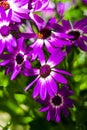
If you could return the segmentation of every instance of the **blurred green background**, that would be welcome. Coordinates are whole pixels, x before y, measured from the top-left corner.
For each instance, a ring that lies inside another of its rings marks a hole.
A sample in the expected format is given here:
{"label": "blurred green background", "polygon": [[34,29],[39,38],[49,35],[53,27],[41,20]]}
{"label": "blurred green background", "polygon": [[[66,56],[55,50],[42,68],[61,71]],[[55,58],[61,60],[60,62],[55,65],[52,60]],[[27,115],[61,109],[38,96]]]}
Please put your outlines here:
{"label": "blurred green background", "polygon": [[[73,48],[71,52],[65,59],[61,64],[59,67],[63,69],[65,69],[73,74],[73,76],[71,77],[66,77],[69,81],[69,85],[72,90],[74,90],[74,94],[71,98],[75,100],[74,108],[73,109],[69,109],[69,116],[70,117],[66,118],[62,115],[61,116],[61,122],[57,123],[54,121],[47,122],[46,119],[46,113],[41,113],[39,112],[40,104],[36,103],[33,99],[32,97],[32,93],[33,87],[28,92],[24,92],[24,89],[29,82],[31,82],[32,79],[28,78],[30,77],[25,77],[21,75],[17,76],[19,77],[14,81],[10,81],[10,76],[5,76],[4,73],[5,71],[3,67],[0,67],[0,130],[87,130],[87,53],[83,52],[76,48]],[[75,20],[79,20],[82,18],[87,17],[87,5],[83,4],[80,0],[76,0],[76,2],[69,10],[65,12],[64,18],[72,21]],[[58,0],[49,0],[52,2],[57,3],[58,1]],[[67,0],[60,0],[59,1],[64,2],[69,1]],[[55,16],[58,17],[58,15]]]}

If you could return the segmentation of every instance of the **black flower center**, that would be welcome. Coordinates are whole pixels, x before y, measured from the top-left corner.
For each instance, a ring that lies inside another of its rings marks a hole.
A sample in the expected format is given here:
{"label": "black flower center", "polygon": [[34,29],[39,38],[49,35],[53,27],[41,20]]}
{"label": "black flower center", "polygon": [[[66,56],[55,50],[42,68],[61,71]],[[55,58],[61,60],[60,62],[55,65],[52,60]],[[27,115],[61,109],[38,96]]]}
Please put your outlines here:
{"label": "black flower center", "polygon": [[52,98],[52,104],[55,106],[60,106],[62,103],[62,97],[60,95],[56,95],[56,96]]}
{"label": "black flower center", "polygon": [[68,35],[73,36],[73,38],[68,38],[73,41],[78,39],[80,36],[80,32],[77,30],[73,30],[69,32],[68,31]]}
{"label": "black flower center", "polygon": [[18,65],[21,65],[22,64],[24,60],[24,56],[21,54],[19,52],[16,56],[16,61]]}
{"label": "black flower center", "polygon": [[8,36],[10,32],[9,27],[5,25],[1,27],[0,32],[2,36]]}
{"label": "black flower center", "polygon": [[8,10],[10,7],[9,3],[8,2],[4,0],[5,1],[0,1],[0,8],[1,6],[4,10]]}
{"label": "black flower center", "polygon": [[40,70],[40,76],[44,78],[45,78],[50,75],[51,69],[49,65],[45,65],[41,67]]}
{"label": "black flower center", "polygon": [[38,38],[41,39],[45,39],[49,37],[50,35],[51,37],[51,30],[46,28],[42,29],[38,34]]}

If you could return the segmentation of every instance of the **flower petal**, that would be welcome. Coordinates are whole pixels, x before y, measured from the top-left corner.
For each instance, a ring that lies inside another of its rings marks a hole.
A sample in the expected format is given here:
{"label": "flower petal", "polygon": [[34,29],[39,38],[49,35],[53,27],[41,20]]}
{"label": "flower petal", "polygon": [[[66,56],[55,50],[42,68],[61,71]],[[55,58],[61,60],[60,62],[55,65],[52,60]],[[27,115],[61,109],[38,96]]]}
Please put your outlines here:
{"label": "flower petal", "polygon": [[39,75],[36,79],[35,77],[35,80],[34,80],[23,90],[26,91],[36,82],[37,82],[38,78],[39,80]]}
{"label": "flower petal", "polygon": [[49,106],[44,107],[40,108],[40,112],[44,112],[48,110],[49,108]]}
{"label": "flower petal", "polygon": [[33,94],[33,98],[35,98],[39,95],[41,86],[41,84],[39,80],[38,78],[38,80],[35,87],[34,86]]}
{"label": "flower petal", "polygon": [[56,72],[51,72],[52,77],[57,81],[60,83],[67,84],[67,81],[65,77],[60,74],[54,73]]}
{"label": "flower petal", "polygon": [[[65,58],[66,54],[66,52],[60,52],[58,48],[59,53],[58,51],[57,53],[57,49],[53,54],[52,53],[47,62],[47,64],[48,64],[52,67],[56,66],[57,65]],[[55,58],[54,59],[54,57],[55,57]]]}
{"label": "flower petal", "polygon": [[0,41],[0,54],[4,51],[5,45],[4,41],[3,43],[1,39]]}
{"label": "flower petal", "polygon": [[82,51],[87,51],[87,46],[83,40],[82,38],[81,38],[77,40],[77,43],[80,49],[84,50]]}
{"label": "flower petal", "polygon": [[14,80],[19,73],[20,73],[21,69],[19,68],[15,68],[11,76],[10,80]]}

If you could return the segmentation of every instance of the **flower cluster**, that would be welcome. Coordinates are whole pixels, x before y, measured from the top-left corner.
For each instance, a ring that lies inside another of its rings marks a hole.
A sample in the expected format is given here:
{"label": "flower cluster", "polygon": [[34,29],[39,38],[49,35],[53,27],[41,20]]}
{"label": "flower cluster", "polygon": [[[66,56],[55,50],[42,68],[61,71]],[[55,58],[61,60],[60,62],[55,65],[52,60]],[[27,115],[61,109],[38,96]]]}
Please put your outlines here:
{"label": "flower cluster", "polygon": [[[67,118],[68,114],[68,108],[72,108],[73,106],[74,100],[70,99],[69,96],[73,95],[73,90],[71,90],[68,86],[68,81],[67,76],[72,76],[72,74],[63,69],[60,69],[58,66],[66,57],[71,51],[72,50],[72,46],[74,46],[86,52],[87,50],[87,43],[86,45],[87,39],[87,18],[82,19],[78,21],[73,21],[72,23],[69,21],[64,19],[64,12],[69,9],[73,2],[71,3],[63,3],[59,2],[57,5],[57,12],[55,12],[55,5],[49,0],[1,0],[0,3],[0,66],[2,66],[6,67],[5,75],[11,74],[10,80],[16,80],[17,76],[21,74],[26,77],[35,77],[35,78],[32,82],[28,84],[24,91],[26,91],[30,89],[30,87],[34,86],[33,95],[32,95],[35,100],[41,104],[42,104],[42,109],[41,107],[40,111],[43,112],[47,111],[47,120],[56,120],[56,122],[60,122],[61,111]],[[48,12],[46,17],[43,12],[47,12],[48,10],[52,12],[52,14],[60,16],[58,20],[55,16],[51,16]],[[37,62],[37,66],[35,66],[34,62]],[[24,29],[21,29],[23,25],[24,25]]]}

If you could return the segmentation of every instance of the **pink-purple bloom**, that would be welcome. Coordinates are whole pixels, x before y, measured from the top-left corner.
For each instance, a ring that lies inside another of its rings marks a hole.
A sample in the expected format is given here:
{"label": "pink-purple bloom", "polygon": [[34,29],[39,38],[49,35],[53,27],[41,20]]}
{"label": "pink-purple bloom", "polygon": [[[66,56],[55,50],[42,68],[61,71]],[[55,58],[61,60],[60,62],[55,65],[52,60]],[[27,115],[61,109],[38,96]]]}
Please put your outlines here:
{"label": "pink-purple bloom", "polygon": [[29,14],[28,5],[28,1],[30,0],[4,0],[0,1],[0,7],[2,7],[5,11],[7,15],[10,9],[12,10],[12,15],[11,20],[17,22],[21,22],[21,18],[28,18],[28,12]]}
{"label": "pink-purple bloom", "polygon": [[50,96],[48,95],[46,99],[43,101],[41,99],[37,100],[38,102],[42,104],[42,109],[41,107],[40,112],[47,112],[47,116],[46,117],[48,121],[53,120],[54,120],[58,123],[60,122],[61,118],[61,112],[63,113],[65,117],[67,117],[69,113],[68,110],[68,108],[72,108],[73,106],[74,100],[70,99],[69,96],[71,96],[73,93],[73,91],[68,89],[68,86],[63,86],[62,88],[57,91],[58,92],[53,95],[54,96]]}
{"label": "pink-purple bloom", "polygon": [[37,30],[38,32],[37,33],[32,30],[29,24],[27,27],[27,31],[26,33],[22,33],[21,35],[30,40],[30,38],[33,38],[33,42],[30,46],[33,50],[32,55],[32,59],[36,59],[37,56],[38,58],[39,52],[38,50],[43,50],[44,47],[46,47],[46,48],[49,53],[53,53],[58,47],[64,47],[66,45],[71,45],[71,42],[68,40],[66,39],[72,36],[65,35],[67,34],[61,32],[60,30],[56,31],[54,30],[56,30],[54,26],[56,23],[57,22],[55,17],[54,17],[50,19],[46,22],[44,21],[45,22],[40,24],[40,26],[38,23],[38,26],[36,26],[38,30]]}
{"label": "pink-purple bloom", "polygon": [[5,12],[1,7],[0,10],[0,54],[5,50],[3,49],[7,49],[10,53],[11,52],[13,51],[13,47],[16,47],[17,46],[16,41],[12,34],[11,33],[11,29],[10,25],[12,14],[12,10],[9,10],[8,14],[7,16]]}
{"label": "pink-purple bloom", "polygon": [[47,93],[51,96],[57,92],[57,83],[67,84],[67,80],[62,74],[68,75],[71,76],[71,74],[63,70],[58,69],[54,66],[56,66],[63,60],[66,55],[66,52],[61,52],[60,49],[58,53],[57,51],[49,57],[47,61],[46,60],[43,53],[41,52],[40,51],[39,60],[41,65],[39,69],[33,68],[33,72],[31,75],[30,70],[28,71],[29,70],[24,71],[24,75],[27,76],[37,76],[34,81],[32,81],[25,89],[26,92],[36,81],[36,86],[34,88],[33,94],[33,98],[35,98],[40,94],[41,99],[44,100],[46,97]]}
{"label": "pink-purple bloom", "polygon": [[17,46],[12,53],[6,54],[2,54],[0,57],[0,58],[4,61],[0,62],[0,66],[7,66],[6,73],[7,76],[9,73],[12,73],[11,78],[11,80],[15,79],[19,73],[20,74],[24,69],[24,68],[29,69],[31,68],[31,65],[29,59],[31,56],[31,49],[30,48],[26,48],[23,36],[21,39],[20,37],[17,41]]}
{"label": "pink-purple bloom", "polygon": [[86,51],[87,51],[87,44],[86,46],[87,38],[86,34],[87,32],[87,25],[86,27],[87,22],[87,18],[85,18],[77,22],[71,23],[70,22],[66,20],[62,20],[62,25],[64,26],[60,26],[56,24],[55,27],[55,29],[59,31],[59,28],[61,33],[62,33],[66,32],[64,33],[68,35],[69,36],[73,36],[69,38],[67,38],[69,42],[70,40],[71,44],[75,46],[80,48],[81,50]]}

